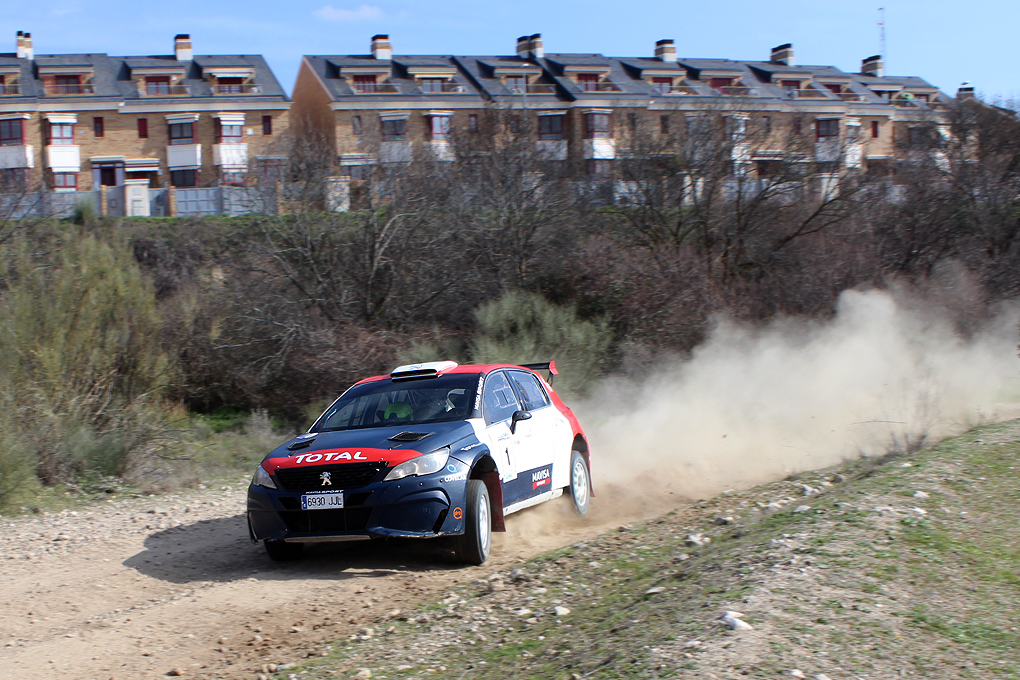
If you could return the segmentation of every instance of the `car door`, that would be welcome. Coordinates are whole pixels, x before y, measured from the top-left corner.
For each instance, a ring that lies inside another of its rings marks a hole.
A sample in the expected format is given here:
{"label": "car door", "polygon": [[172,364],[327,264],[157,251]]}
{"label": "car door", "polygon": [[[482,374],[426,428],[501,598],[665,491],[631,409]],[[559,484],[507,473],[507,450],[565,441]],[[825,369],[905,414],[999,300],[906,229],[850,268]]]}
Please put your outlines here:
{"label": "car door", "polygon": [[485,437],[491,454],[496,464],[503,487],[503,506],[508,507],[521,498],[522,485],[518,483],[520,444],[520,437],[511,432],[512,414],[522,409],[504,371],[494,371],[486,376],[482,389],[482,413],[485,425]]}
{"label": "car door", "polygon": [[537,377],[526,371],[512,370],[507,372],[520,401],[526,410],[531,414],[531,418],[518,423],[517,430],[521,440],[521,452],[519,456],[519,474],[527,473],[531,478],[531,487],[529,495],[537,496],[561,487],[567,483],[571,437],[570,425],[552,404],[550,399]]}

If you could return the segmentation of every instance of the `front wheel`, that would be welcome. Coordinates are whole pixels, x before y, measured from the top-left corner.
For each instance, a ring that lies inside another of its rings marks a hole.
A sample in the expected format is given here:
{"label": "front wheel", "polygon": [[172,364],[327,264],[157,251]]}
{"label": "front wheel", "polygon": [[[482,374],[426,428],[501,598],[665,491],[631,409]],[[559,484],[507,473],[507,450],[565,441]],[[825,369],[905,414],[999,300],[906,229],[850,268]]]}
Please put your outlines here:
{"label": "front wheel", "polygon": [[304,547],[302,543],[291,543],[280,540],[273,540],[265,539],[264,544],[266,552],[271,559],[275,561],[292,561],[300,559]]}
{"label": "front wheel", "polygon": [[469,480],[467,487],[465,515],[465,530],[463,534],[457,537],[456,548],[458,559],[467,564],[480,565],[486,561],[491,549],[491,510],[489,496],[486,486],[481,480]]}
{"label": "front wheel", "polygon": [[575,511],[582,516],[587,513],[590,503],[590,483],[588,466],[582,454],[577,450],[571,452],[570,492],[571,498]]}

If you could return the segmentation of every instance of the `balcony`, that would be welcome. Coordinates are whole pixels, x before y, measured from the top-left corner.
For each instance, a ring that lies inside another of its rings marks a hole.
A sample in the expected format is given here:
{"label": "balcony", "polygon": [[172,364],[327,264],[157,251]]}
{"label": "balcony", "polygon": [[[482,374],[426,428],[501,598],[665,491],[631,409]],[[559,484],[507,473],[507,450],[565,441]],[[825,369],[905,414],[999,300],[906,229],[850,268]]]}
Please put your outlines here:
{"label": "balcony", "polygon": [[838,94],[843,101],[862,101],[864,98],[862,94],[854,92],[842,92]]}
{"label": "balcony", "polygon": [[248,164],[248,145],[245,143],[222,143],[213,145],[213,164],[217,166],[242,167],[246,168]]}
{"label": "balcony", "polygon": [[356,82],[351,84],[352,89],[358,94],[395,94],[399,92],[393,84],[389,83],[364,83]]}
{"label": "balcony", "polygon": [[578,85],[583,92],[621,92],[621,89],[615,84],[611,82],[602,82],[578,81]]}
{"label": "balcony", "polygon": [[170,169],[185,168],[195,168],[201,166],[201,156],[202,144],[182,144],[180,145],[172,145],[167,147],[167,164]]}
{"label": "balcony", "polygon": [[812,88],[799,89],[789,88],[785,88],[784,91],[789,98],[798,99],[828,99],[829,91],[825,91]]}
{"label": "balcony", "polygon": [[443,81],[440,83],[425,83],[419,79],[418,86],[421,91],[426,94],[446,93],[461,94],[467,94],[467,89],[464,85],[453,82]]}
{"label": "balcony", "polygon": [[530,94],[555,94],[554,86],[547,84],[537,83],[535,84],[530,84],[525,87],[522,87],[518,85],[507,85],[508,90],[513,94],[519,95]]}
{"label": "balcony", "polygon": [[594,160],[613,160],[616,156],[616,147],[614,139],[585,139],[583,142],[583,151],[585,159]]}
{"label": "balcony", "polygon": [[34,167],[33,145],[13,145],[11,146],[0,146],[0,169],[29,168]]}
{"label": "balcony", "polygon": [[563,161],[567,160],[568,144],[566,140],[540,140],[536,142],[536,151],[540,160],[553,161]]}
{"label": "balcony", "polygon": [[4,84],[0,83],[0,95],[17,95],[21,93],[20,84],[15,83],[9,84]]}
{"label": "balcony", "polygon": [[46,86],[45,91],[47,95],[59,96],[74,95],[90,95],[95,93],[93,85],[88,82],[83,84],[62,84],[58,85],[52,84]]}
{"label": "balcony", "polygon": [[672,86],[668,88],[656,88],[656,93],[663,95],[697,95],[700,93],[693,87],[685,85],[678,86]]}
{"label": "balcony", "polygon": [[740,86],[725,86],[717,88],[717,91],[724,96],[752,96],[756,94],[756,90],[752,88]]}
{"label": "balcony", "polygon": [[47,168],[56,172],[79,172],[81,167],[80,156],[80,147],[76,145],[50,145],[46,147]]}
{"label": "balcony", "polygon": [[233,95],[262,94],[261,86],[256,84],[217,84],[214,89],[215,94],[220,95]]}
{"label": "balcony", "polygon": [[146,97],[183,96],[188,96],[190,93],[187,87],[183,85],[151,84],[146,84],[144,88],[139,87],[139,95]]}

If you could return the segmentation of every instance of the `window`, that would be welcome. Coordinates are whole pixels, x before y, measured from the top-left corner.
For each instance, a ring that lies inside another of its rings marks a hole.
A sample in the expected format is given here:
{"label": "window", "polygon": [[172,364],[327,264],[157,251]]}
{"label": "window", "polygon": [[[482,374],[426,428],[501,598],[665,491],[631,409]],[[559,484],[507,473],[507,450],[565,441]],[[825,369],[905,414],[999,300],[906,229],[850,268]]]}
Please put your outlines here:
{"label": "window", "polygon": [[50,145],[74,145],[74,124],[68,123],[50,123]]}
{"label": "window", "polygon": [[239,124],[220,124],[220,136],[222,141],[230,143],[238,143],[241,141],[243,134],[242,126]]}
{"label": "window", "polygon": [[0,146],[8,146],[21,145],[24,143],[23,136],[23,119],[12,119],[10,120],[0,120]]}
{"label": "window", "polygon": [[239,94],[243,93],[244,89],[243,85],[244,79],[240,77],[226,77],[217,79],[217,92],[221,94]]}
{"label": "window", "polygon": [[665,135],[670,133],[670,116],[667,114],[660,114],[660,133]]}
{"label": "window", "polygon": [[827,89],[836,94],[840,94],[842,91],[842,85],[838,84],[823,84]]}
{"label": "window", "polygon": [[660,94],[670,94],[672,87],[672,78],[666,77],[657,77],[653,79],[653,89]]}
{"label": "window", "polygon": [[197,187],[197,171],[193,169],[187,170],[171,170],[170,175],[171,185],[175,187],[184,188],[190,188]]}
{"label": "window", "polygon": [[83,89],[80,83],[80,76],[75,75],[71,76],[58,76],[55,77],[55,94],[78,94],[82,93]]}
{"label": "window", "polygon": [[608,178],[612,176],[613,172],[612,160],[594,159],[588,159],[586,166],[587,174],[592,177],[601,178]]}
{"label": "window", "polygon": [[53,174],[53,187],[55,191],[62,192],[77,191],[77,173],[68,173],[58,172]]}
{"label": "window", "polygon": [[186,123],[173,123],[169,125],[169,129],[170,145],[194,144],[194,122],[188,122]]}
{"label": "window", "polygon": [[358,181],[367,180],[369,175],[369,166],[363,165],[348,165],[341,168],[341,175],[347,177],[353,181]]}
{"label": "window", "polygon": [[590,139],[607,139],[611,137],[611,125],[610,114],[606,113],[589,113],[585,115],[585,138]]}
{"label": "window", "polygon": [[536,377],[532,374],[519,371],[509,371],[509,375],[519,397],[524,406],[525,410],[531,411],[543,408],[549,405],[549,399]]}
{"label": "window", "polygon": [[450,130],[450,116],[429,116],[429,136],[432,141],[448,141]]}
{"label": "window", "polygon": [[800,89],[800,85],[801,85],[799,80],[781,80],[780,84],[784,91],[788,94],[793,95],[796,91]]}
{"label": "window", "polygon": [[840,119],[816,119],[816,126],[817,140],[821,142],[838,140],[840,132],[839,128],[840,124]]}
{"label": "window", "polygon": [[859,141],[860,137],[860,125],[847,125],[846,130],[846,139],[847,143],[855,143]]}
{"label": "window", "polygon": [[258,178],[260,183],[264,185],[274,185],[283,179],[286,168],[286,163],[283,159],[271,158],[257,158]]}
{"label": "window", "polygon": [[361,135],[363,132],[362,124],[362,120],[360,115],[352,115],[352,133],[355,135]]}
{"label": "window", "polygon": [[800,117],[795,117],[792,122],[792,133],[798,136],[802,134],[803,122]]}
{"label": "window", "polygon": [[599,82],[599,74],[578,74],[578,83],[583,91],[597,91]]}
{"label": "window", "polygon": [[907,140],[910,148],[916,150],[928,149],[935,146],[935,139],[934,130],[929,126],[913,126],[908,128],[908,133]]}
{"label": "window", "polygon": [[473,133],[478,132],[478,114],[469,114],[468,123],[468,130]]}
{"label": "window", "polygon": [[766,135],[771,134],[772,130],[772,121],[770,116],[762,116],[762,130]]}
{"label": "window", "polygon": [[271,115],[262,115],[262,134],[266,136],[271,136],[273,133],[273,120]]}
{"label": "window", "polygon": [[370,75],[355,75],[353,78],[353,82],[354,90],[359,93],[373,93],[377,91],[377,87],[376,76]]}
{"label": "window", "polygon": [[170,76],[153,76],[145,78],[146,94],[151,96],[158,95],[170,95]]}
{"label": "window", "polygon": [[508,420],[510,419],[515,411],[520,410],[516,397],[504,373],[498,371],[488,375],[485,379],[482,397],[484,418],[487,425]]}
{"label": "window", "polygon": [[0,170],[0,192],[26,190],[29,186],[30,177],[28,168],[6,168]]}
{"label": "window", "polygon": [[420,89],[426,93],[439,93],[443,92],[443,87],[444,79],[438,78],[423,78],[418,81]]}
{"label": "window", "polygon": [[138,118],[137,123],[138,137],[143,139],[148,138],[148,129],[147,118]]}
{"label": "window", "polygon": [[510,75],[505,77],[505,84],[508,90],[514,93],[525,93],[527,90],[527,77],[522,75]]}
{"label": "window", "polygon": [[104,117],[93,117],[93,129],[95,137],[104,137]]}
{"label": "window", "polygon": [[563,125],[564,115],[547,115],[545,116],[539,116],[538,120],[539,124],[539,139],[549,141],[558,141],[563,139]]}
{"label": "window", "polygon": [[710,86],[714,89],[719,90],[725,87],[729,87],[733,85],[733,78],[710,78]]}
{"label": "window", "polygon": [[879,121],[875,120],[871,122],[871,137],[877,139],[880,135],[880,125]]}
{"label": "window", "polygon": [[627,116],[628,128],[630,133],[634,135],[637,131],[638,123],[637,114],[630,112]]}
{"label": "window", "polygon": [[220,181],[221,185],[232,186],[240,186],[245,184],[246,178],[246,172],[242,170],[223,170],[221,173],[221,177]]}
{"label": "window", "polygon": [[393,141],[405,141],[407,135],[406,131],[407,125],[407,120],[402,118],[400,119],[391,119],[382,121],[382,141],[392,142]]}

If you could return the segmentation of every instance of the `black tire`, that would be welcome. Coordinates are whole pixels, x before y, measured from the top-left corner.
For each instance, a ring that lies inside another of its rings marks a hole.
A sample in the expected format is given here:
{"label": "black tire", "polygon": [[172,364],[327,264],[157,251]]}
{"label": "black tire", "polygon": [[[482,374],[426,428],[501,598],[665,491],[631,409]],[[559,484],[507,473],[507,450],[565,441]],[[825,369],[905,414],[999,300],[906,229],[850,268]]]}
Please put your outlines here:
{"label": "black tire", "polygon": [[570,475],[570,485],[569,490],[572,503],[575,510],[579,515],[584,516],[589,509],[591,494],[590,475],[588,467],[583,455],[578,451],[574,450],[571,454]]}
{"label": "black tire", "polygon": [[267,554],[272,560],[280,562],[289,561],[294,561],[300,559],[303,551],[304,544],[300,543],[290,543],[280,540],[271,540],[267,539],[263,542]]}
{"label": "black tire", "polygon": [[465,513],[465,532],[456,538],[456,551],[459,560],[464,563],[474,565],[482,565],[488,557],[491,549],[492,530],[491,525],[492,514],[489,496],[486,486],[481,480],[468,480]]}

